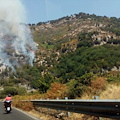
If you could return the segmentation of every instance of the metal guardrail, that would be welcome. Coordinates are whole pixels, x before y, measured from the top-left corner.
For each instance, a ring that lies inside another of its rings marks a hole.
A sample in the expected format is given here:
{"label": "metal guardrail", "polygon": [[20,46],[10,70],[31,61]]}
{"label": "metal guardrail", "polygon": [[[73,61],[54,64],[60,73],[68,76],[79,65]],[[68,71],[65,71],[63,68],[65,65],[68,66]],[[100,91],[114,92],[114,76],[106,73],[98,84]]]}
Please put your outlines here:
{"label": "metal guardrail", "polygon": [[82,100],[70,99],[68,100],[31,100],[32,103],[33,101],[33,105],[36,106],[40,107],[49,108],[60,110],[79,113],[90,115],[101,117],[105,117],[109,118],[120,119],[120,100]]}

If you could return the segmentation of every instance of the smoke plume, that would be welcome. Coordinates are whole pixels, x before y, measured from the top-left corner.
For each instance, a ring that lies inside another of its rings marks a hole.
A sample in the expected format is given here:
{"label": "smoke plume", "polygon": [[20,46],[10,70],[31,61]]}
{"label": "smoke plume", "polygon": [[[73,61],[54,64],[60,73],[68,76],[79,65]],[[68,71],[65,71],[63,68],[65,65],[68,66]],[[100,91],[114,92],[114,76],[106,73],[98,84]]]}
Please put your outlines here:
{"label": "smoke plume", "polygon": [[7,67],[9,67],[13,69],[14,71],[15,66],[20,66],[23,64],[28,63],[31,65],[33,65],[33,61],[35,56],[36,48],[36,46],[33,40],[30,29],[29,28],[26,24],[24,24],[26,20],[25,11],[24,7],[21,2],[20,0],[0,0],[0,67],[3,65]]}

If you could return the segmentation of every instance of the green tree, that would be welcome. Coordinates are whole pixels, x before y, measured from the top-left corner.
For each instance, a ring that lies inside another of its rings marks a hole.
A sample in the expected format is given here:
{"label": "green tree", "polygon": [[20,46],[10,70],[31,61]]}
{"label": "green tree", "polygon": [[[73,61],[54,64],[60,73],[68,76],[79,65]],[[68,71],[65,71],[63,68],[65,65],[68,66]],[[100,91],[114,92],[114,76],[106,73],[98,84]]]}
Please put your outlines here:
{"label": "green tree", "polygon": [[42,77],[37,81],[37,85],[39,89],[39,92],[42,93],[46,93],[48,89],[49,89],[52,82],[54,82],[54,78],[51,76],[53,75],[51,75],[47,73],[47,74],[44,75],[44,77]]}
{"label": "green tree", "polygon": [[7,86],[5,87],[4,88],[4,92],[7,96],[9,94],[14,95],[18,95],[18,92],[16,88],[15,87],[11,87]]}
{"label": "green tree", "polygon": [[80,97],[83,93],[85,90],[85,86],[78,81],[74,79],[71,80],[71,81],[67,83],[68,89],[68,97],[74,99],[76,97]]}
{"label": "green tree", "polygon": [[22,87],[18,87],[17,90],[18,91],[18,95],[25,95],[27,92],[26,88]]}

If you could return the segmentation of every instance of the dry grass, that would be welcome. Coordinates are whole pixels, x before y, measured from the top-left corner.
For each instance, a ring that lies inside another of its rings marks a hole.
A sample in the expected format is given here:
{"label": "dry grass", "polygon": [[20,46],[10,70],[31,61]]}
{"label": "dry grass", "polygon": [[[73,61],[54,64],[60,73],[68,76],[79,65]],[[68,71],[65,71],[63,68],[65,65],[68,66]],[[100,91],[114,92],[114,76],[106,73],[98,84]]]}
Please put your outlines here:
{"label": "dry grass", "polygon": [[30,111],[34,109],[33,104],[30,102],[23,102],[19,101],[17,102],[13,102],[13,106],[17,108],[19,108],[25,111]]}
{"label": "dry grass", "polygon": [[120,99],[120,86],[115,84],[109,84],[106,89],[106,90],[101,93],[100,95],[100,99]]}
{"label": "dry grass", "polygon": [[50,99],[56,99],[57,97],[61,99],[65,97],[67,93],[67,86],[64,84],[58,83],[54,82],[56,83],[52,83],[51,86],[50,90],[47,91],[47,97]]}
{"label": "dry grass", "polygon": [[[47,98],[48,96],[52,99],[57,97],[62,98],[65,96],[66,92],[66,86],[58,83],[53,83],[50,90],[45,94],[41,95],[37,93],[35,95],[27,96],[18,96],[14,97],[14,100],[16,100],[15,106],[26,111],[28,111],[28,113],[34,116],[43,120],[98,120],[99,118],[92,116],[90,116],[82,114],[75,113],[71,113],[70,117],[67,116],[67,112],[62,112],[64,111],[59,112],[56,110],[52,110],[51,108],[49,112],[48,109],[42,108],[38,108],[37,110],[33,109],[33,107],[31,103],[21,103],[21,105],[17,104],[18,100],[33,99],[40,99],[41,97],[43,98]],[[94,91],[95,95],[88,92],[87,92],[80,98],[78,99],[93,99],[97,92],[99,92],[99,99],[120,99],[120,86],[115,84],[106,84],[105,78],[100,78],[102,77],[98,78],[94,81],[91,84],[92,91]],[[102,120],[112,120],[107,118],[106,118],[102,118]],[[26,108],[30,108],[28,110],[24,109]],[[92,87],[95,86],[95,88]]]}
{"label": "dry grass", "polygon": [[88,86],[88,87],[85,94],[83,94],[83,96],[79,99],[94,99],[94,96],[99,96],[102,92],[106,90],[107,85],[106,78],[104,77],[98,77],[94,80],[92,80],[90,86]]}
{"label": "dry grass", "polygon": [[70,113],[70,115],[68,118],[68,113],[67,112],[59,111],[51,109],[49,110],[45,108],[38,108],[37,110],[33,110],[29,112],[28,113],[40,119],[45,120],[97,120],[100,118],[96,117],[87,115],[75,113]]}

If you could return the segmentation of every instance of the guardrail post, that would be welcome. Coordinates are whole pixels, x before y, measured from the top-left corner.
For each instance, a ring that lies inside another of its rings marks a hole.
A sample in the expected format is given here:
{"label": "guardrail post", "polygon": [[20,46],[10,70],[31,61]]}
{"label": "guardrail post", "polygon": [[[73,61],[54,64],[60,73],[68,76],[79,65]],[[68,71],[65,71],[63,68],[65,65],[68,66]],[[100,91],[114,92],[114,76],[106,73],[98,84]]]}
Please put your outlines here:
{"label": "guardrail post", "polygon": [[[68,112],[68,117],[70,117],[70,112]],[[68,97],[65,97],[65,100],[68,100]]]}
{"label": "guardrail post", "polygon": [[[59,97],[57,97],[56,100],[59,100]],[[60,112],[60,110],[56,110],[58,111],[59,114]]]}
{"label": "guardrail post", "polygon": [[99,96],[95,96],[94,99],[97,100],[99,99]]}
{"label": "guardrail post", "polygon": [[[99,99],[99,96],[95,96],[94,99],[97,100]],[[98,117],[99,120],[102,120],[102,117]]]}
{"label": "guardrail post", "polygon": [[[48,108],[48,111],[50,111],[50,108]],[[49,100],[49,98],[46,99]]]}

